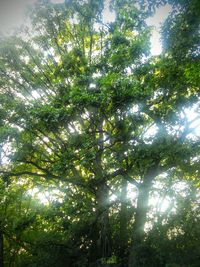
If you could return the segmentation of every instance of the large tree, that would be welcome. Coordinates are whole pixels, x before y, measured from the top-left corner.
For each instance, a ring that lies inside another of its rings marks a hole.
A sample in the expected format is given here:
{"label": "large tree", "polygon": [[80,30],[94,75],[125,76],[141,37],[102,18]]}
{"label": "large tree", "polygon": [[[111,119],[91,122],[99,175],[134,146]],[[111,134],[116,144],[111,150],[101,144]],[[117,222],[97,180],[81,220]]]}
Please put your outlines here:
{"label": "large tree", "polygon": [[[77,232],[82,242],[79,248],[85,252],[89,265],[100,259],[107,259],[117,254],[125,266],[147,266],[142,258],[145,238],[145,225],[147,221],[149,208],[148,203],[150,194],[155,190],[158,177],[182,177],[179,179],[193,179],[196,183],[199,173],[198,158],[199,148],[199,136],[195,134],[192,124],[199,118],[189,119],[186,110],[194,108],[198,109],[199,100],[198,75],[199,64],[198,59],[198,41],[196,37],[199,25],[198,1],[173,1],[173,11],[163,27],[164,49],[163,54],[157,57],[150,57],[150,28],[146,25],[145,20],[151,12],[151,8],[163,2],[154,2],[119,0],[109,2],[114,16],[113,22],[105,22],[105,9],[106,1],[78,1],[67,1],[63,4],[52,4],[48,1],[40,1],[30,13],[31,27],[25,27],[16,36],[3,39],[0,45],[1,96],[0,105],[1,147],[10,149],[7,160],[0,171],[3,177],[33,177],[36,184],[56,182],[68,191],[76,192],[77,198],[71,203],[83,213],[82,228]],[[132,204],[127,199],[127,191],[130,183],[137,189],[136,204]],[[118,196],[116,202],[109,197],[114,194]],[[120,244],[116,246],[116,235]],[[175,40],[175,35],[179,37],[179,41]]]}

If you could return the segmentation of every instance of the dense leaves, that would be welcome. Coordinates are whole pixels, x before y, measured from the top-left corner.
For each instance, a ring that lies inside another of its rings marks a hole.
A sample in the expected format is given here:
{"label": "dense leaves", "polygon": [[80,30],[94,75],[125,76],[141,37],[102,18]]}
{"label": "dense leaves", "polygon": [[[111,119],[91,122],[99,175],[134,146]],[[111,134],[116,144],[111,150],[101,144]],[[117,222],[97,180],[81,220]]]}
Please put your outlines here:
{"label": "dense leaves", "polygon": [[[145,19],[152,14],[153,10],[166,2],[162,1],[136,1],[116,0],[110,1],[110,10],[114,16],[112,22],[105,22],[105,12],[107,1],[89,1],[66,1],[62,4],[53,4],[49,1],[38,1],[33,9],[29,10],[30,26],[25,26],[19,31],[17,36],[3,37],[0,44],[0,68],[1,78],[0,107],[1,191],[0,248],[1,266],[123,266],[199,266],[199,200],[199,81],[199,41],[197,37],[199,30],[199,1],[168,1],[174,8],[162,27],[163,53],[156,57],[150,55],[150,42],[151,28],[146,25]],[[43,193],[46,205],[36,201]],[[161,206],[166,200],[168,204],[164,213]],[[31,200],[35,190],[40,192]],[[150,205],[152,198],[155,205]]]}

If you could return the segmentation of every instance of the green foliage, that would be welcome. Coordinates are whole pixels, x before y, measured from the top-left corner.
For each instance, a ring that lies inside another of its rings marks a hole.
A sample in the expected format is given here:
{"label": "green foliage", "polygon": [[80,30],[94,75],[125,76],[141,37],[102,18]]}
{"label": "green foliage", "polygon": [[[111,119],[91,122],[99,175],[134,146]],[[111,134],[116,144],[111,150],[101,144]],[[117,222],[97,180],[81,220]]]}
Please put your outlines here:
{"label": "green foliage", "polygon": [[[30,26],[22,28],[17,35],[0,39],[0,71],[1,75],[0,108],[0,203],[0,240],[3,245],[4,266],[75,266],[122,266],[199,266],[199,213],[197,209],[199,193],[199,135],[193,126],[199,123],[199,42],[198,38],[199,24],[199,1],[168,1],[173,9],[162,27],[163,51],[160,56],[154,57],[150,55],[150,44],[151,28],[146,25],[146,18],[153,14],[153,10],[167,1],[144,1],[110,0],[110,8],[115,14],[114,22],[104,23],[106,1],[79,1],[74,0],[59,4],[54,4],[49,1],[38,1],[34,7],[29,10]],[[161,199],[169,198],[171,203],[164,214],[161,209],[148,205],[151,196]],[[45,195],[48,200],[45,205],[36,200],[41,195],[30,197],[30,190],[38,190]],[[187,188],[180,193],[174,184],[185,181]],[[195,113],[196,118],[189,118],[188,111]],[[150,230],[145,230],[149,223]]]}

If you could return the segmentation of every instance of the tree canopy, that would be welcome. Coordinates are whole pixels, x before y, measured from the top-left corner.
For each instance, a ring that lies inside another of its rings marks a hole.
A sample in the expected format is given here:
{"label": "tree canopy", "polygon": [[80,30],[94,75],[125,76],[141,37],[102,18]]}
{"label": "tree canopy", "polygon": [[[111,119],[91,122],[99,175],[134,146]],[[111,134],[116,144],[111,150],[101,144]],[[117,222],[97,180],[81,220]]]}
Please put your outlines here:
{"label": "tree canopy", "polygon": [[[16,34],[9,37],[2,37],[0,41],[0,156],[1,162],[0,181],[0,266],[82,266],[130,266],[200,266],[199,238],[199,170],[200,135],[196,127],[200,125],[199,104],[199,29],[200,11],[199,0],[142,1],[116,0],[109,1],[97,0],[67,0],[61,4],[54,4],[45,0],[37,2],[29,12],[30,25],[23,26]],[[150,51],[151,28],[146,23],[146,19],[153,14],[156,8],[167,3],[172,6],[172,10],[162,27],[163,52],[158,56],[151,56]],[[31,199],[31,190],[37,189],[47,194],[48,206]],[[108,3],[114,18],[111,22],[105,22],[105,10]],[[163,213],[161,204],[167,200],[169,204]]]}

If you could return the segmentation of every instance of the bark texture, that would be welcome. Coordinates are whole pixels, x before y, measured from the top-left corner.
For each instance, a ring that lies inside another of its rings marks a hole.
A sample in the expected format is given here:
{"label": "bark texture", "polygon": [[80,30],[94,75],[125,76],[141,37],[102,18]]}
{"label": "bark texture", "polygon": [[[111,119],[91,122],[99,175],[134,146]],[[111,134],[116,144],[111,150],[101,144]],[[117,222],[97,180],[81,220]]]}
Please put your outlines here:
{"label": "bark texture", "polygon": [[128,223],[127,198],[127,188],[128,184],[126,180],[124,179],[122,182],[122,186],[120,198],[121,205],[119,217],[120,228],[119,233],[119,255],[122,260],[121,264],[122,263],[125,267],[127,264],[127,256],[128,250],[127,252],[128,240],[128,236],[127,229]]}
{"label": "bark texture", "polygon": [[98,189],[97,194],[98,209],[99,215],[99,220],[98,224],[99,232],[99,240],[98,240],[100,245],[101,255],[102,258],[107,258],[111,256],[112,254],[112,244],[110,223],[109,219],[108,200],[108,187],[105,185],[107,184],[101,184]]}
{"label": "bark texture", "polygon": [[134,226],[133,235],[133,245],[132,243],[129,259],[129,267],[137,267],[146,266],[142,263],[144,263],[144,259],[142,255],[144,254],[144,247],[143,245],[145,232],[144,230],[145,224],[147,220],[147,214],[148,208],[149,194],[152,187],[152,183],[153,179],[157,176],[157,169],[152,169],[144,176],[143,181],[138,188],[138,195],[137,206],[136,210]]}

